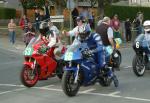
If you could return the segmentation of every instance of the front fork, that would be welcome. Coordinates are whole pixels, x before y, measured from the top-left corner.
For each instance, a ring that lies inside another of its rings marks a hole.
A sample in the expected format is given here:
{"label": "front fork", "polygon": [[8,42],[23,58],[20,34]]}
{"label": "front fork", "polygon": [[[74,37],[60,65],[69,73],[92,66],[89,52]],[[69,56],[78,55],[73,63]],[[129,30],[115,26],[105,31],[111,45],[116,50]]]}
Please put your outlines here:
{"label": "front fork", "polygon": [[74,83],[76,84],[79,76],[78,77],[79,73],[79,69],[80,67],[78,63],[77,68],[75,75]]}

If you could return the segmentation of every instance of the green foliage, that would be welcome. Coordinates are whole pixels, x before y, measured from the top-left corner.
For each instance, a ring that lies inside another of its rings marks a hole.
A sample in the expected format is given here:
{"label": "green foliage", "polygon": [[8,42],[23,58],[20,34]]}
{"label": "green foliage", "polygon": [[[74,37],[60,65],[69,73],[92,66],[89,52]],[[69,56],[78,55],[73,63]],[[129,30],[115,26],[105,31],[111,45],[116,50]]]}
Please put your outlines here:
{"label": "green foliage", "polygon": [[15,9],[7,8],[0,8],[0,19],[9,19],[17,17],[16,16],[16,10]]}
{"label": "green foliage", "polygon": [[111,6],[107,6],[105,9],[105,15],[111,17],[115,14],[118,14],[120,20],[126,20],[126,18],[130,18],[132,21],[136,16],[138,11],[139,13],[139,11],[142,12],[144,15],[144,19],[146,20],[150,18],[150,12],[149,14],[150,8],[148,7],[140,7],[126,6],[117,6],[113,5]]}
{"label": "green foliage", "polygon": [[21,4],[22,4],[23,8],[27,8],[27,9],[35,7],[35,6],[40,7],[44,6],[46,0],[20,0]]}

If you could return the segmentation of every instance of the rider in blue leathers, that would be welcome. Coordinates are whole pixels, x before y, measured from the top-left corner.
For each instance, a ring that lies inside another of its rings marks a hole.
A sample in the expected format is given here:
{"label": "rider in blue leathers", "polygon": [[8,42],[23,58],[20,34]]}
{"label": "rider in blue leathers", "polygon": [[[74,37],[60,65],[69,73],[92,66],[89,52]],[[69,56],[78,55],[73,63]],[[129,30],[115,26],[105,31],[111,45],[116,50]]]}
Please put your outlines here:
{"label": "rider in blue leathers", "polygon": [[83,22],[83,18],[81,17],[77,17],[77,26],[72,30],[68,32],[65,33],[69,36],[75,36],[75,40],[74,41],[77,39],[78,40],[82,42],[80,43],[84,43],[87,44],[89,48],[88,52],[91,52],[92,53],[94,49],[94,55],[92,56],[95,61],[99,64],[99,68],[101,68],[105,67],[106,62],[105,64],[104,46],[103,46],[101,38],[99,34],[95,33],[91,33],[91,30],[89,24]]}

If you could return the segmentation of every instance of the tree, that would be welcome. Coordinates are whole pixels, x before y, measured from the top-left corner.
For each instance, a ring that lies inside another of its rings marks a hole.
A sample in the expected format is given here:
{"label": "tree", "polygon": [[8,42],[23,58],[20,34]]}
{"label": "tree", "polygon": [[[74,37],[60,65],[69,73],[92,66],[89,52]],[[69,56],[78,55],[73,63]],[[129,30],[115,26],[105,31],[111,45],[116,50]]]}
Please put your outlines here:
{"label": "tree", "polygon": [[45,4],[46,2],[51,3],[55,5],[55,3],[58,7],[59,12],[60,11],[64,9],[66,7],[67,1],[68,0],[19,0],[23,8],[24,15],[25,14],[27,14],[27,9],[35,7],[42,8],[44,5],[45,7]]}
{"label": "tree", "polygon": [[45,2],[49,1],[47,0],[19,0],[19,1],[21,4],[23,8],[23,13],[26,14],[27,14],[27,9],[35,7],[35,6],[40,8],[44,6],[45,4]]}
{"label": "tree", "polygon": [[[100,19],[102,19],[104,15],[104,8],[105,8],[105,6],[107,6],[113,3],[112,2],[118,2],[119,0],[95,0],[93,1],[93,0],[91,0],[92,3],[97,4],[95,3],[97,1],[98,2],[98,12],[100,14]],[[95,1],[95,2],[94,1]]]}

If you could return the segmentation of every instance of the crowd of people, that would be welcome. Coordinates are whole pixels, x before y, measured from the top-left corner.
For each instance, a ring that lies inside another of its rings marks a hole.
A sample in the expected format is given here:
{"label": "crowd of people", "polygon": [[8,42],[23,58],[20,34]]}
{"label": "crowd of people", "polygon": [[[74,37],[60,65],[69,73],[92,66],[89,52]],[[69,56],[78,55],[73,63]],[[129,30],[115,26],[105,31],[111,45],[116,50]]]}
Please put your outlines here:
{"label": "crowd of people", "polygon": [[[133,24],[136,31],[136,36],[137,36],[142,33],[143,33],[142,23],[143,21],[143,14],[140,12],[138,12],[136,17],[132,23],[130,20],[130,18],[127,18],[124,24],[125,30],[125,36],[126,38],[123,37],[124,35],[120,33],[121,23],[119,20],[119,18],[117,14],[114,15],[112,19],[108,17],[104,17],[104,18],[98,21],[97,25],[96,26],[94,12],[93,13],[90,9],[86,8],[83,9],[82,12],[79,13],[78,9],[76,8],[74,8],[72,12],[73,24],[75,28],[78,24],[79,26],[77,17],[81,17],[83,18],[83,22],[93,31],[98,32],[100,35],[102,31],[103,33],[103,27],[102,30],[97,28],[100,27],[101,29],[101,25],[105,24],[109,27],[108,32],[109,32],[108,35],[109,38],[121,38],[125,40],[127,41],[125,42],[130,42],[132,39],[132,32]],[[48,9],[48,5],[45,5],[45,9],[41,9],[35,8],[35,18],[33,23],[31,23],[30,19],[25,15],[24,14],[20,20],[19,25],[22,30],[24,34],[24,35],[23,39],[26,46],[27,46],[29,42],[32,38],[36,36],[36,35],[39,31],[40,23],[44,21],[44,22],[48,22],[49,29],[55,31],[57,35],[61,34],[58,29],[50,20],[50,15]],[[11,19],[8,25],[9,36],[11,44],[14,44],[15,42],[15,33],[16,25],[13,19]],[[113,46],[112,42],[111,43]]]}

